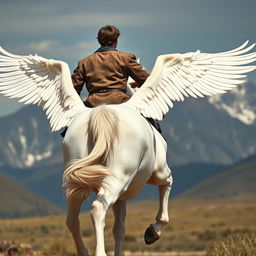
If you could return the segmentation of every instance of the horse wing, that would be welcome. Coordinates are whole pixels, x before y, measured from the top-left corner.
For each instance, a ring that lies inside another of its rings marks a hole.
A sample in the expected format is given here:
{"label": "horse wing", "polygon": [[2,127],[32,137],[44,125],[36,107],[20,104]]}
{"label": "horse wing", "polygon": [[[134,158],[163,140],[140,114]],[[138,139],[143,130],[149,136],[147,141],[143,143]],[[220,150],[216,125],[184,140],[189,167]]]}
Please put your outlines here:
{"label": "horse wing", "polygon": [[72,119],[80,112],[86,109],[82,101],[73,87],[70,75],[70,71],[68,66],[65,62],[48,59],[35,55],[24,56],[14,55],[9,53],[0,47],[0,93],[11,98],[15,98],[24,103],[25,104],[36,104],[44,109],[49,120],[52,131],[56,131],[69,125]]}
{"label": "horse wing", "polygon": [[146,117],[152,118],[158,120],[162,120],[164,116],[173,106],[173,101],[183,101],[185,97],[191,96],[195,98],[213,95],[228,91],[240,84],[244,83],[246,78],[245,74],[256,69],[255,65],[250,66],[246,65],[256,61],[256,52],[248,53],[256,44],[247,47],[248,41],[241,46],[233,50],[225,52],[212,54],[202,53],[200,51],[182,54],[170,54],[158,56],[150,76],[131,98],[125,105],[136,109]]}

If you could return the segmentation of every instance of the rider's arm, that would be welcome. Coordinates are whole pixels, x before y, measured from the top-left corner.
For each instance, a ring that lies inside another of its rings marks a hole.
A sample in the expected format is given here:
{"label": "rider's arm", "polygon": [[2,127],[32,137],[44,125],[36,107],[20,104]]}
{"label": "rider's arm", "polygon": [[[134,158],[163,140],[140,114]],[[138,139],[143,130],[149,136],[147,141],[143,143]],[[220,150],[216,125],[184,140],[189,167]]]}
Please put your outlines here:
{"label": "rider's arm", "polygon": [[[137,84],[137,87],[139,87],[143,84],[149,75],[149,74],[137,61],[135,55],[131,54],[130,54],[128,58],[128,65],[127,63],[128,68],[128,72],[129,76],[133,78],[133,79]],[[136,87],[136,86],[132,86],[135,87]]]}
{"label": "rider's arm", "polygon": [[73,85],[78,94],[80,95],[81,92],[84,84],[85,82],[85,78],[86,78],[84,66],[81,61],[79,61],[77,66],[72,75],[72,79]]}

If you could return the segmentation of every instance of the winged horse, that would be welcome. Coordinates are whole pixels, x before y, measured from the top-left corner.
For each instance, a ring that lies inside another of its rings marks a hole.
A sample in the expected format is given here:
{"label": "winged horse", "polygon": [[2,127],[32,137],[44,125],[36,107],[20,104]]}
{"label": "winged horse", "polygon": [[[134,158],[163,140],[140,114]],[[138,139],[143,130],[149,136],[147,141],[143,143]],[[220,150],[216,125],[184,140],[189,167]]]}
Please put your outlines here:
{"label": "winged horse", "polygon": [[113,229],[113,234],[115,241],[115,256],[122,256],[122,241],[125,231],[126,201],[136,196],[145,183],[159,186],[159,208],[155,222],[148,227],[144,235],[146,243],[151,244],[158,239],[165,225],[169,222],[168,211],[168,203],[172,182],[171,171],[167,164],[166,157],[167,146],[165,141],[154,127],[144,117],[162,120],[175,101],[181,101],[190,96],[195,98],[223,93],[245,82],[247,72],[254,71],[256,66],[251,64],[256,61],[256,53],[251,51],[255,44],[248,46],[248,41],[241,46],[228,52],[207,54],[199,51],[182,54],[170,54],[158,56],[152,71],[149,77],[127,102],[119,105],[103,105],[92,109],[85,107],[82,101],[74,89],[72,84],[69,67],[65,62],[44,58],[36,55],[22,56],[14,55],[0,48],[0,93],[11,98],[15,98],[26,104],[36,104],[44,109],[49,120],[52,131],[57,131],[63,128],[69,127],[63,142],[64,166],[63,185],[65,189],[68,205],[66,223],[73,237],[78,256],[88,256],[88,251],[84,245],[80,232],[79,217],[81,204],[91,192],[96,192],[96,197],[91,206],[91,214],[96,235],[95,256],[106,256],[104,241],[104,229],[106,212],[112,206],[115,218]]}

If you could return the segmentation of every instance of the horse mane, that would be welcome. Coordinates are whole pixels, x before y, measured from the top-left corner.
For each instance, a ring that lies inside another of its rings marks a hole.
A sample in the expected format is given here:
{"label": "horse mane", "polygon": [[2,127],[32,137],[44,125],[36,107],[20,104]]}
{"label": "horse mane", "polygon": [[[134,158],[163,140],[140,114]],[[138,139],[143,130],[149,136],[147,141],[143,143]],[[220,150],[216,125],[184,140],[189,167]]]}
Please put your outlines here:
{"label": "horse mane", "polygon": [[90,192],[98,192],[100,188],[103,188],[107,185],[103,182],[104,177],[111,175],[111,173],[106,166],[107,159],[112,151],[115,142],[118,138],[118,123],[119,119],[117,113],[112,109],[104,105],[92,109],[90,115],[88,125],[88,151],[89,153],[87,157],[73,161],[69,164],[64,173],[63,180],[63,185],[67,198],[76,197],[83,199],[87,198]]}

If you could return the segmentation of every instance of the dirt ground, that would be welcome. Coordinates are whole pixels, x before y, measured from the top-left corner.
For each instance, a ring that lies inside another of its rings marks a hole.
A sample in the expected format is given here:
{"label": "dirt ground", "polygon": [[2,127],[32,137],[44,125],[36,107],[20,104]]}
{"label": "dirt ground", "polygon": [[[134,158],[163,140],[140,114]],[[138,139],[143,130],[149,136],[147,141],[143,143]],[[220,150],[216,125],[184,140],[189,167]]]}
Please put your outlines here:
{"label": "dirt ground", "polygon": [[[195,252],[158,252],[160,253],[154,252],[137,252],[125,251],[124,254],[124,256],[205,256],[206,252],[205,251],[199,252],[193,251]],[[109,254],[112,256],[115,254],[113,253]]]}

